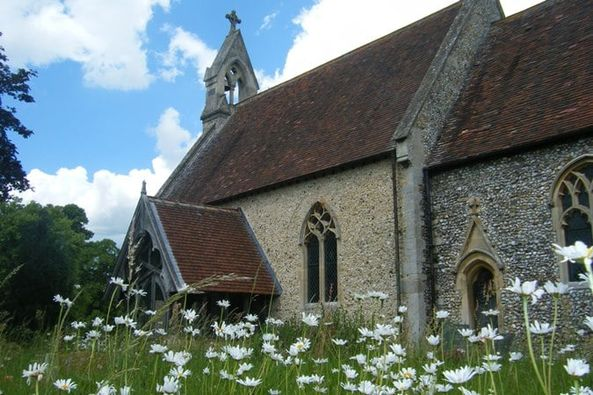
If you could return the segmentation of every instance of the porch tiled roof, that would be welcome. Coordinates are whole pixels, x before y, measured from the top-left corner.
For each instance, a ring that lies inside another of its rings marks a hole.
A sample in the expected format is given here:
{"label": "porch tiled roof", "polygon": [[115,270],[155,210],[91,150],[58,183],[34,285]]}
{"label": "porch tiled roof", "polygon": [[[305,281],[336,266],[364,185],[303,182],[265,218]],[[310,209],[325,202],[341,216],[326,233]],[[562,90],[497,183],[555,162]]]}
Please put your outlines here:
{"label": "porch tiled roof", "polygon": [[184,281],[188,284],[199,283],[215,275],[233,274],[247,279],[220,282],[202,289],[204,291],[212,291],[253,294],[278,294],[282,291],[276,282],[271,268],[252,234],[248,224],[240,210],[177,203],[150,197],[149,201],[156,209],[166,237]]}

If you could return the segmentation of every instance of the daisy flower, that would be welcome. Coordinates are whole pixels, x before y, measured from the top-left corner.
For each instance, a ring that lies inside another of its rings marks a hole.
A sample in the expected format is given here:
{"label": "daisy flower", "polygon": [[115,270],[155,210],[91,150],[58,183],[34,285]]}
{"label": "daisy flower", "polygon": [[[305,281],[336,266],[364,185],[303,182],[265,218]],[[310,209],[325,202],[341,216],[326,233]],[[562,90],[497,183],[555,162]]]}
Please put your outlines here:
{"label": "daisy flower", "polygon": [[464,383],[470,380],[476,373],[475,369],[468,366],[465,366],[458,369],[452,370],[447,370],[443,372],[446,381],[453,384],[459,384]]}
{"label": "daisy flower", "polygon": [[59,379],[57,380],[53,383],[55,387],[62,391],[68,392],[69,393],[77,387],[76,383],[74,382],[69,378],[67,379]]}
{"label": "daisy flower", "polygon": [[445,319],[449,317],[449,312],[445,310],[440,310],[436,312],[436,318],[439,319]]}
{"label": "daisy flower", "polygon": [[319,325],[319,316],[312,314],[307,314],[303,312],[302,315],[302,322],[308,326],[315,327]]}
{"label": "daisy flower", "polygon": [[176,394],[180,389],[180,384],[178,380],[172,377],[166,376],[165,375],[163,385],[157,384],[156,391],[160,393],[167,394]]}
{"label": "daisy flower", "polygon": [[162,345],[158,344],[151,344],[151,351],[150,349],[149,353],[164,353],[168,350],[167,346]]}
{"label": "daisy flower", "polygon": [[116,394],[116,390],[114,386],[112,385],[107,381],[99,381],[101,382],[96,382],[97,387],[97,391],[96,395],[112,395]]}
{"label": "daisy flower", "polygon": [[198,316],[197,312],[193,309],[187,309],[189,310],[184,310],[182,311],[184,319],[188,321],[190,323],[192,323]]}
{"label": "daisy flower", "polygon": [[516,278],[510,286],[505,288],[507,290],[512,292],[526,297],[531,296],[532,300],[532,304],[534,304],[540,299],[544,292],[544,290],[540,288],[537,288],[537,281],[528,281],[521,283],[520,278]]}
{"label": "daisy flower", "polygon": [[26,379],[28,385],[30,384],[32,379],[35,380],[40,381],[45,373],[47,369],[48,365],[47,363],[34,363],[29,365],[28,369],[23,370],[22,377]]}
{"label": "daisy flower", "polygon": [[585,360],[579,359],[572,359],[567,359],[567,363],[564,367],[568,374],[572,376],[579,377],[589,373],[590,369],[589,364]]}
{"label": "daisy flower", "polygon": [[191,354],[187,352],[183,351],[179,352],[168,351],[168,352],[163,354],[163,361],[169,362],[174,364],[177,366],[184,366],[191,358]]}
{"label": "daisy flower", "polygon": [[258,320],[258,316],[255,314],[248,314],[243,318],[247,321],[252,322],[256,322]]}
{"label": "daisy flower", "polygon": [[263,381],[260,379],[259,379],[247,377],[243,379],[239,379],[235,380],[240,384],[247,387],[255,387],[261,383]]}
{"label": "daisy flower", "polygon": [[522,359],[523,358],[523,354],[520,352],[510,352],[509,357],[509,361],[512,362],[518,361]]}
{"label": "daisy flower", "polygon": [[388,299],[389,295],[386,293],[379,291],[370,291],[367,293],[367,297],[369,298],[376,299],[382,301]]}
{"label": "daisy flower", "polygon": [[110,284],[113,284],[117,286],[121,287],[124,292],[127,290],[128,284],[125,284],[123,279],[119,277],[111,277],[110,280]]}
{"label": "daisy flower", "polygon": [[554,327],[552,326],[548,323],[541,323],[536,320],[533,324],[530,324],[529,328],[531,332],[535,334],[542,335],[550,333],[554,330]]}
{"label": "daisy flower", "polygon": [[564,261],[569,261],[573,262],[577,260],[583,259],[585,264],[591,264],[593,259],[593,247],[587,247],[582,241],[577,241],[574,245],[563,247],[556,244],[553,244],[554,249],[557,254],[561,255],[565,258]]}
{"label": "daisy flower", "polygon": [[179,379],[186,378],[190,376],[191,375],[191,371],[190,370],[186,370],[183,366],[176,366],[170,370],[169,375],[174,378]]}
{"label": "daisy flower", "polygon": [[544,289],[548,294],[553,295],[558,295],[567,294],[570,289],[571,289],[568,284],[557,282],[559,283],[554,283],[548,280],[544,285]]}

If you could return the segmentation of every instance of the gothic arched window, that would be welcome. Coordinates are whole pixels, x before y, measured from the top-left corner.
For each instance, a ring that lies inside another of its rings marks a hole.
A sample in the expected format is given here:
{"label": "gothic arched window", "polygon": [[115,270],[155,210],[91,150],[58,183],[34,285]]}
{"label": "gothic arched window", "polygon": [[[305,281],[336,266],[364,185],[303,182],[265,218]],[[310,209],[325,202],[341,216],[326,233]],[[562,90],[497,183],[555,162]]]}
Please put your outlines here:
{"label": "gothic arched window", "polygon": [[237,103],[239,97],[237,93],[239,89],[238,82],[239,84],[239,74],[236,66],[231,66],[227,73],[225,75],[225,92],[228,104],[233,105]]}
{"label": "gothic arched window", "polygon": [[334,302],[338,301],[338,276],[337,253],[337,241],[338,237],[335,222],[330,213],[321,203],[316,203],[310,211],[305,222],[304,230],[305,262],[305,303]]}
{"label": "gothic arched window", "polygon": [[[566,246],[571,245],[579,240],[589,246],[593,245],[593,157],[589,155],[583,159],[573,162],[562,172],[555,186],[554,195],[555,221],[559,244]],[[581,264],[568,262],[566,266],[561,269],[562,280],[573,282],[580,281],[579,274],[585,272]]]}
{"label": "gothic arched window", "polygon": [[137,274],[138,278],[138,285],[146,292],[146,296],[143,298],[142,303],[146,308],[153,309],[159,308],[166,299],[161,283],[160,276],[163,268],[162,259],[160,252],[153,244],[150,234],[147,231],[141,238],[138,245],[137,260],[139,265]]}
{"label": "gothic arched window", "polygon": [[458,266],[457,281],[457,286],[460,291],[462,296],[461,307],[461,318],[463,323],[473,328],[479,329],[489,324],[496,328],[501,327],[501,321],[500,291],[503,287],[502,275],[495,260],[488,255],[481,252],[474,252],[467,255]]}

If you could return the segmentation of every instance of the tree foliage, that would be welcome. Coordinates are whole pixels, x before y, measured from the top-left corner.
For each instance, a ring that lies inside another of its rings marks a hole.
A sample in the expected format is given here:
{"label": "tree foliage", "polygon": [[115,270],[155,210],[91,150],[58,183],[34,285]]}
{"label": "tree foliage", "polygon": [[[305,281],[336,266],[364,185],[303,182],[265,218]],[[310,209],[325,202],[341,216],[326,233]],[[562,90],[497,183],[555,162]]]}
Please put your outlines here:
{"label": "tree foliage", "polygon": [[11,315],[15,324],[23,324],[33,328],[40,328],[53,321],[58,307],[52,300],[55,294],[73,295],[75,284],[81,284],[84,289],[83,297],[77,301],[74,311],[78,316],[83,316],[96,309],[106,283],[107,276],[114,264],[118,252],[114,242],[110,240],[88,241],[92,234],[85,227],[88,221],[84,210],[75,205],[59,206],[43,206],[34,202],[24,205],[18,200],[0,203],[0,278],[6,278],[16,267],[22,266],[7,282],[2,290],[0,309],[8,311]]}
{"label": "tree foliage", "polygon": [[5,99],[7,97],[14,101],[18,101],[28,103],[34,102],[34,98],[29,93],[30,89],[28,83],[31,77],[37,75],[34,71],[23,69],[19,69],[15,72],[11,71],[8,65],[8,58],[4,52],[4,48],[0,46],[0,201],[6,201],[9,197],[9,193],[14,190],[19,191],[24,191],[30,187],[25,173],[17,156],[18,152],[14,144],[9,137],[8,132],[13,132],[25,138],[29,137],[33,132],[22,124],[20,120],[16,117],[16,108],[6,104]]}

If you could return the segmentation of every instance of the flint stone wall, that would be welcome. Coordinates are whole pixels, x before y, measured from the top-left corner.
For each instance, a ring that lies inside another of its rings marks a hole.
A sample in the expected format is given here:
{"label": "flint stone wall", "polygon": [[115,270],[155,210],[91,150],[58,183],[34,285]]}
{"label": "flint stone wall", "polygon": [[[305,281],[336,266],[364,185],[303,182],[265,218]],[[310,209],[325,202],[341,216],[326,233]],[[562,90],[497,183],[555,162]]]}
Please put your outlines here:
{"label": "flint stone wall", "polygon": [[[572,160],[586,154],[593,154],[593,138],[588,137],[516,155],[503,157],[432,174],[432,216],[435,250],[437,297],[439,307],[450,311],[454,320],[460,321],[461,293],[456,287],[456,269],[470,223],[470,218],[467,201],[471,197],[478,197],[481,202],[480,218],[486,233],[504,267],[502,271],[505,287],[517,276],[523,281],[536,280],[542,286],[547,280],[560,281],[560,260],[553,252],[551,244],[557,242],[553,223],[551,206],[553,185],[562,168]],[[562,322],[573,328],[581,323],[585,313],[591,315],[593,311],[593,299],[588,289],[573,289],[561,311]],[[501,293],[501,309],[504,316],[503,332],[520,333],[522,326],[522,307],[519,297],[507,291]],[[530,309],[544,321],[551,322],[550,297],[545,296],[543,301]]]}
{"label": "flint stone wall", "polygon": [[[268,258],[283,289],[283,293],[274,304],[274,315],[283,318],[290,318],[302,311],[309,310],[311,306],[305,306],[304,285],[304,249],[300,243],[303,224],[310,209],[318,201],[331,210],[338,227],[338,306],[352,312],[360,310],[360,302],[354,300],[353,294],[374,290],[388,293],[390,297],[384,304],[382,313],[393,314],[395,310],[396,281],[395,272],[393,201],[391,163],[388,158],[377,162],[308,180],[227,202],[227,207],[241,207],[260,244]],[[370,313],[377,310],[379,302],[364,301],[363,311]]]}

